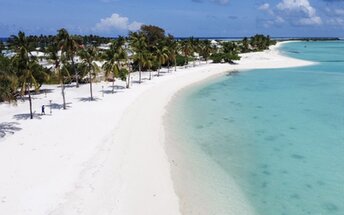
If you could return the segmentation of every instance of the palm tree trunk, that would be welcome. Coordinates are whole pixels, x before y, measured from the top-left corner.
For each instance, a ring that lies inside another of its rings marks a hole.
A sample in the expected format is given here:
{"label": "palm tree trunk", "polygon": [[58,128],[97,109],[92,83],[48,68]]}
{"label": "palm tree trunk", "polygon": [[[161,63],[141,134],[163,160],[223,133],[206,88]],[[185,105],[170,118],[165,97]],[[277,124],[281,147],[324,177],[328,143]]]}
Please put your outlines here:
{"label": "palm tree trunk", "polygon": [[177,71],[177,66],[176,57],[174,60],[175,71]]}
{"label": "palm tree trunk", "polygon": [[91,70],[90,68],[89,77],[90,81],[89,79],[90,83],[90,100],[92,101],[93,100],[93,96],[92,83]]}
{"label": "palm tree trunk", "polygon": [[139,82],[141,85],[141,64],[139,62]]}
{"label": "palm tree trunk", "polygon": [[160,77],[160,71],[161,65],[160,67],[160,63],[159,61],[158,73],[158,77]]}
{"label": "palm tree trunk", "polygon": [[129,89],[130,87],[130,72],[129,70],[127,78],[128,82],[127,80],[127,84],[126,88]]}
{"label": "palm tree trunk", "polygon": [[66,110],[66,106],[65,95],[65,88],[64,81],[62,78],[61,85],[61,91],[63,99],[63,109]]}
{"label": "palm tree trunk", "polygon": [[189,61],[188,60],[188,56],[189,55],[185,54],[185,68],[189,67],[188,66]]}
{"label": "palm tree trunk", "polygon": [[74,57],[72,57],[71,60],[72,64],[72,68],[74,72],[75,75],[76,87],[79,88],[79,80],[78,73],[75,66]]}
{"label": "palm tree trunk", "polygon": [[128,74],[127,78],[128,80],[126,88],[129,89],[130,87],[130,75],[131,71],[130,70],[130,66],[129,61],[127,61],[128,69]]}
{"label": "palm tree trunk", "polygon": [[27,87],[29,99],[29,103],[30,113],[30,119],[33,119],[32,104],[31,94],[30,89],[30,85],[27,86]]}
{"label": "palm tree trunk", "polygon": [[114,92],[114,86],[115,80],[113,76],[112,85],[112,95]]}
{"label": "palm tree trunk", "polygon": [[151,69],[149,69],[149,80],[153,79],[152,78]]}

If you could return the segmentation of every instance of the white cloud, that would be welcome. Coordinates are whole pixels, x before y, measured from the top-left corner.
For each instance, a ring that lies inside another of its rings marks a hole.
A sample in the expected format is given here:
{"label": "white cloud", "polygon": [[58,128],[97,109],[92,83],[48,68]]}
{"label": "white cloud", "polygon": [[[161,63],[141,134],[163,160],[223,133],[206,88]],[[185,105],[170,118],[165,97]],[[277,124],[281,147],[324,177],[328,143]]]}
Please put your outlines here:
{"label": "white cloud", "polygon": [[309,0],[282,0],[282,2],[281,2],[276,6],[278,10],[289,13],[294,14],[296,14],[301,13],[303,17],[300,17],[299,20],[296,20],[296,24],[297,23],[301,25],[318,25],[322,24],[322,19],[318,16],[317,16],[315,8],[311,6]]}
{"label": "white cloud", "polygon": [[308,0],[284,0],[278,4],[277,3],[277,7],[279,10],[286,11],[294,12],[301,11],[308,15],[309,16],[313,16],[316,14],[316,10],[311,6]]}
{"label": "white cloud", "polygon": [[325,10],[326,14],[328,17],[326,21],[326,24],[329,25],[336,27],[344,28],[344,9],[340,8],[328,8],[328,6]]}
{"label": "white cloud", "polygon": [[301,18],[298,22],[298,24],[303,25],[320,25],[322,24],[322,20],[321,18],[317,16],[312,16],[314,17],[305,18]]}
{"label": "white cloud", "polygon": [[269,3],[265,3],[261,5],[258,7],[259,10],[264,11],[271,15],[274,15],[274,13],[272,9],[271,8]]}
{"label": "white cloud", "polygon": [[344,27],[344,18],[338,17],[334,17],[336,18],[331,18],[327,20],[327,24],[334,26],[340,27]]}
{"label": "white cloud", "polygon": [[270,9],[270,4],[269,3],[265,3],[258,7],[259,10],[265,11]]}
{"label": "white cloud", "polygon": [[316,9],[310,4],[309,0],[282,0],[274,7],[267,3],[265,3],[258,7],[258,9],[266,13],[271,17],[268,22],[265,26],[280,25],[284,23],[289,23],[293,25],[309,26],[320,25],[323,23],[321,17],[317,15]]}
{"label": "white cloud", "polygon": [[134,31],[139,30],[143,23],[142,23],[135,21],[130,23],[128,17],[123,17],[116,13],[114,13],[109,17],[101,19],[99,23],[97,23],[94,29],[96,31],[100,31],[104,32],[113,30],[126,31]]}
{"label": "white cloud", "polygon": [[335,9],[334,11],[335,15],[342,16],[344,16],[344,9]]}

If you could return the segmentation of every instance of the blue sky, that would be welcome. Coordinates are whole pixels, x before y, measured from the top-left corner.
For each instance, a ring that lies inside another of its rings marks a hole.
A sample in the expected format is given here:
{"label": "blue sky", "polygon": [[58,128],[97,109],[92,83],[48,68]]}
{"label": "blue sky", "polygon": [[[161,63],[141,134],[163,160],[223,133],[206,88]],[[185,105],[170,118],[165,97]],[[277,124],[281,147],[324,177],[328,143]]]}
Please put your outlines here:
{"label": "blue sky", "polygon": [[6,37],[12,34],[16,34],[20,29],[29,34],[55,34],[58,29],[63,27],[75,34],[95,34],[105,36],[125,35],[130,30],[136,30],[143,24],[151,24],[163,27],[167,32],[177,36],[250,36],[257,33],[268,34],[272,36],[331,36],[344,37],[344,0],[0,0],[0,37]]}

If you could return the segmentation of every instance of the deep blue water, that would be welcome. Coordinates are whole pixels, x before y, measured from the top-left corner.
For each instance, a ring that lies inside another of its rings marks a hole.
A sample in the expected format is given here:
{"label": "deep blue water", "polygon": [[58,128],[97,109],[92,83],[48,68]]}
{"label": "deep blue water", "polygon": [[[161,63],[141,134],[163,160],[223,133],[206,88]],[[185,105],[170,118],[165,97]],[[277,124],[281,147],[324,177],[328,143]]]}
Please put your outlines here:
{"label": "deep blue water", "polygon": [[[344,214],[344,42],[302,42],[285,44],[281,49],[284,53],[293,57],[315,61],[320,64],[307,67],[280,69],[256,70],[223,77],[189,90],[175,100],[174,109],[170,111],[170,115],[176,119],[169,122],[176,128],[175,136],[179,136],[179,140],[189,147],[201,150],[207,158],[213,162],[234,180],[257,215],[313,215]],[[221,201],[224,208],[226,204],[225,198],[218,194],[218,199],[209,199],[209,201]],[[202,171],[210,175],[216,175],[213,169],[205,166]],[[227,182],[216,180],[215,184],[221,186]],[[208,214],[210,210],[199,214]]]}

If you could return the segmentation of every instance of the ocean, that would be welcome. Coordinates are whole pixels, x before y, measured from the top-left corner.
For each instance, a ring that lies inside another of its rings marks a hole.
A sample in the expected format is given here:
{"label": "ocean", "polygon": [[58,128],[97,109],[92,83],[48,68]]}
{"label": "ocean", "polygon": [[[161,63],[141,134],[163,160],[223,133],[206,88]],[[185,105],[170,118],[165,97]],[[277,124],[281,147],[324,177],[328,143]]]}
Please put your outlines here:
{"label": "ocean", "polygon": [[168,107],[168,112],[165,118],[167,130],[167,152],[172,162],[172,174],[177,194],[180,198],[183,214],[217,214],[292,215],[317,215],[344,214],[344,41],[332,42],[296,42],[284,44],[281,48],[282,53],[292,57],[314,61],[319,63],[313,66],[294,68],[254,70],[227,75],[184,89],[175,97]]}

